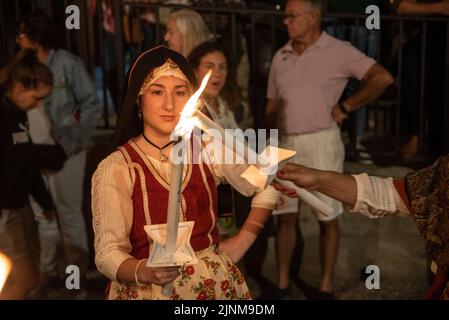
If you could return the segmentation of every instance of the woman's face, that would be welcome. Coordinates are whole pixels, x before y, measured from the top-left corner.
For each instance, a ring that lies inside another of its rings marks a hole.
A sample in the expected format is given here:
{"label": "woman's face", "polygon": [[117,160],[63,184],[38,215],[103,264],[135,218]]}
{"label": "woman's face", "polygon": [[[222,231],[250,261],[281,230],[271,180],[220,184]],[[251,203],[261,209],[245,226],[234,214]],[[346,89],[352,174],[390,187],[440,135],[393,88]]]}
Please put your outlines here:
{"label": "woman's face", "polygon": [[170,135],[179,120],[180,114],[190,95],[187,82],[179,78],[171,76],[161,76],[149,86],[142,96],[142,106],[141,110],[143,117],[144,125],[144,129],[148,130],[152,133],[160,137]]}
{"label": "woman's face", "polygon": [[216,98],[220,93],[222,89],[226,82],[228,71],[228,66],[226,58],[223,53],[217,51],[204,55],[200,60],[200,62],[196,72],[197,77],[200,82],[208,71],[212,70],[211,77],[205,89],[204,94],[208,97],[212,98]]}
{"label": "woman's face", "polygon": [[164,39],[168,44],[169,48],[182,54],[183,46],[183,37],[176,25],[176,24],[175,20],[171,19],[169,19],[167,25],[167,31],[165,35]]}
{"label": "woman's face", "polygon": [[41,105],[46,97],[50,94],[52,90],[52,86],[45,85],[40,83],[34,88],[30,88],[28,89],[24,87],[22,83],[16,83],[13,87],[12,92],[10,96],[13,103],[20,109],[24,111],[27,111],[33,108]]}

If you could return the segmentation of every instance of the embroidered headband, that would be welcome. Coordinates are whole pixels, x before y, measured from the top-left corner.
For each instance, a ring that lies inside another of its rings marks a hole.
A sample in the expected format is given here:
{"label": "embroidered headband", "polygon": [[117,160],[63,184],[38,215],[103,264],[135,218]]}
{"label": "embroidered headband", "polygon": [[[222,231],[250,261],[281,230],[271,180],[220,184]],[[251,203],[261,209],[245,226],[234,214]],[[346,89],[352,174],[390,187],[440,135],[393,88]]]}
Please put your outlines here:
{"label": "embroidered headband", "polygon": [[139,97],[143,95],[145,91],[149,88],[149,86],[162,76],[172,76],[183,80],[187,82],[189,90],[192,92],[192,86],[187,78],[181,70],[176,63],[174,63],[169,57],[162,66],[160,66],[151,70],[144,80],[143,84],[139,92]]}

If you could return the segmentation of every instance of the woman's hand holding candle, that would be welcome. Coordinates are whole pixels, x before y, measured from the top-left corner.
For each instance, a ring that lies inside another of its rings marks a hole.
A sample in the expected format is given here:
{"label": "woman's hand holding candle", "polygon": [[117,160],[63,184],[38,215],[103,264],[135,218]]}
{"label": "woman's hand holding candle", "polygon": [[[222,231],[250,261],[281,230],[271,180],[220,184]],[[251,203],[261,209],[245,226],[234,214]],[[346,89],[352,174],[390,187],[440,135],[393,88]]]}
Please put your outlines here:
{"label": "woman's hand holding candle", "polygon": [[147,267],[145,263],[141,263],[136,271],[136,277],[139,283],[145,284],[149,284],[164,285],[173,282],[179,274],[179,267]]}

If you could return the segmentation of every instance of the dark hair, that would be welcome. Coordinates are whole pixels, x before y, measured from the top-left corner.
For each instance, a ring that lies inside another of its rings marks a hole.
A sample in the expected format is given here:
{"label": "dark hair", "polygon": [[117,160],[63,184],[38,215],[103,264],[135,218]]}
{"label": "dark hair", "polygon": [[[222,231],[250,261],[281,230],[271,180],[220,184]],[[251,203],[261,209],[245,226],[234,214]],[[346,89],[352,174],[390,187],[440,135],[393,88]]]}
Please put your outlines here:
{"label": "dark hair", "polygon": [[31,41],[36,43],[42,46],[44,50],[48,50],[54,48],[54,40],[53,36],[55,33],[55,29],[51,20],[46,14],[42,13],[36,13],[25,16],[21,20],[19,26],[19,32],[25,34]]}
{"label": "dark hair", "polygon": [[4,93],[11,89],[12,85],[18,82],[22,84],[26,88],[35,88],[38,84],[42,84],[52,86],[53,84],[53,75],[50,69],[45,65],[38,61],[36,51],[31,49],[24,49],[14,56],[0,71],[0,92]]}
{"label": "dark hair", "polygon": [[227,61],[228,67],[228,73],[224,87],[223,87],[221,95],[226,100],[228,104],[230,109],[234,111],[238,107],[241,105],[242,99],[240,91],[236,84],[236,81],[234,69],[232,62],[226,50],[220,45],[216,43],[211,41],[207,41],[202,43],[192,50],[188,57],[189,62],[196,71],[201,63],[201,59],[206,55],[214,52],[218,52],[222,53],[225,57]]}

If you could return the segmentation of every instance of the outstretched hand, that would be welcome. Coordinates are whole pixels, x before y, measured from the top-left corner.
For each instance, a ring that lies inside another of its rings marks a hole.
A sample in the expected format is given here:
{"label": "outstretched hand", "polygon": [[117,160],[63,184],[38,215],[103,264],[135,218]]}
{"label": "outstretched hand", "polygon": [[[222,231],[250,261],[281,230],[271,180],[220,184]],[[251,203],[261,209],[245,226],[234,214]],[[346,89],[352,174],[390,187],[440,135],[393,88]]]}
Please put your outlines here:
{"label": "outstretched hand", "polygon": [[298,197],[297,189],[290,186],[286,182],[282,182],[282,180],[289,181],[299,187],[311,191],[317,191],[352,207],[354,206],[357,198],[357,184],[354,177],[345,175],[334,171],[325,171],[309,168],[301,165],[293,164],[287,164],[284,168],[277,173],[278,180],[275,180],[272,184],[275,189],[290,197]]}
{"label": "outstretched hand", "polygon": [[279,180],[285,180],[290,181],[299,187],[304,188],[308,190],[316,190],[318,186],[319,180],[319,175],[321,171],[296,164],[290,164],[285,165],[282,170],[277,173],[277,178],[272,184],[275,189],[292,198],[299,197],[299,196],[296,190],[284,184]]}

